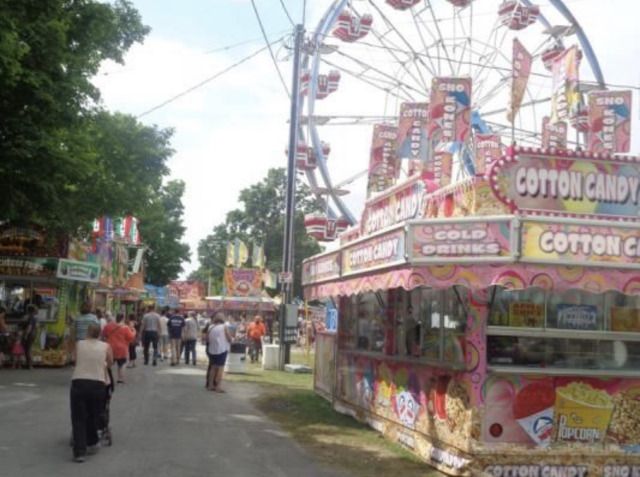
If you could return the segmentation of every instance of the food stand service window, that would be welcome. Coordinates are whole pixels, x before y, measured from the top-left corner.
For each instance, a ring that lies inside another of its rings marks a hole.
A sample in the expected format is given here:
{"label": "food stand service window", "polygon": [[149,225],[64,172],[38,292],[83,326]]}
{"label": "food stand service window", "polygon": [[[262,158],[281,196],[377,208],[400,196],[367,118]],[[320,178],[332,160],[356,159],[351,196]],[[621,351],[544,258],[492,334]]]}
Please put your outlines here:
{"label": "food stand service window", "polygon": [[542,367],[545,374],[622,375],[640,375],[640,297],[632,297],[613,291],[597,294],[582,290],[548,291],[538,288],[511,291],[495,286],[491,291],[492,298],[487,335],[488,364],[491,370],[513,372],[516,367],[522,373],[540,372]]}
{"label": "food stand service window", "polygon": [[339,329],[340,345],[342,349],[360,352],[383,354],[400,360],[417,361],[444,367],[460,368],[464,366],[464,340],[467,318],[467,292],[464,288],[451,288],[440,290],[420,288],[409,291],[401,289],[379,292],[371,292],[344,298],[342,314]]}

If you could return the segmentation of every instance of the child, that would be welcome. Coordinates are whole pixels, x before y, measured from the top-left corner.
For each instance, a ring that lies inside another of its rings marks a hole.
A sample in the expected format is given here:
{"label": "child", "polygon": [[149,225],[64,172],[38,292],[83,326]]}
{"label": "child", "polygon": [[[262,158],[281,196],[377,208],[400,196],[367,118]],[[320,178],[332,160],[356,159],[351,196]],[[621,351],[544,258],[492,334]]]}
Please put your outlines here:
{"label": "child", "polygon": [[22,344],[22,332],[18,332],[14,343],[11,350],[13,365],[14,369],[18,369],[19,366],[24,362],[25,358],[25,352],[24,348]]}

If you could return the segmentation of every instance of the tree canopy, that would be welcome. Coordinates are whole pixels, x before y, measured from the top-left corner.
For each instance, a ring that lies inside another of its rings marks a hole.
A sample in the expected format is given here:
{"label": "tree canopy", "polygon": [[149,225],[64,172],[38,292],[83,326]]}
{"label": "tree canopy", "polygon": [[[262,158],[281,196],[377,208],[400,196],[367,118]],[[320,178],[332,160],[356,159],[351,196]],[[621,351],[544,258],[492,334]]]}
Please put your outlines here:
{"label": "tree canopy", "polygon": [[182,260],[188,260],[189,246],[180,242],[185,230],[182,224],[184,183],[177,181],[162,184],[169,171],[166,163],[173,153],[170,143],[172,130],[143,125],[130,115],[107,112],[101,107],[99,90],[90,82],[105,59],[122,63],[124,55],[133,44],[142,41],[149,30],[143,23],[137,10],[126,0],[101,1],[97,0],[0,0],[0,174],[0,222],[33,223],[43,226],[54,234],[82,235],[96,217],[132,215],[139,217],[141,233],[151,252],[147,257],[147,275],[154,284],[164,284],[178,276]]}
{"label": "tree canopy", "polygon": [[[236,238],[243,240],[248,245],[255,242],[264,244],[265,255],[267,259],[266,268],[273,272],[280,272],[282,268],[283,239],[286,183],[286,177],[284,168],[269,169],[266,177],[260,182],[240,191],[239,198],[242,208],[233,210],[227,214],[225,222],[215,226],[212,233],[200,241],[198,248],[200,267],[194,274],[194,278],[206,280],[210,275],[216,283],[221,281],[225,262],[227,242]],[[294,294],[301,295],[301,268],[302,260],[321,251],[317,242],[306,234],[303,214],[322,210],[322,204],[313,197],[308,186],[298,181],[296,199],[296,212],[294,226],[295,251],[294,260]]]}
{"label": "tree canopy", "polygon": [[175,180],[167,183],[162,189],[161,193],[139,214],[140,222],[140,231],[145,244],[149,248],[146,257],[146,282],[154,285],[161,286],[176,278],[182,270],[182,262],[189,261],[189,246],[180,241],[185,231],[182,221],[183,210],[182,197],[186,186],[183,181]]}
{"label": "tree canopy", "polygon": [[[50,228],[70,231],[105,213],[119,213],[133,196],[144,197],[144,189],[152,184],[157,186],[167,171],[164,162],[171,152],[168,146],[170,132],[142,126],[129,116],[109,114],[99,109],[99,90],[90,82],[105,59],[122,62],[124,54],[133,43],[142,41],[148,30],[142,23],[138,12],[125,0],[108,3],[91,0],[30,0],[12,1],[0,0],[0,141],[2,145],[0,165],[0,220],[35,222]],[[133,143],[138,149],[131,155],[126,148]],[[128,193],[120,196],[122,189],[115,185],[122,185]]]}

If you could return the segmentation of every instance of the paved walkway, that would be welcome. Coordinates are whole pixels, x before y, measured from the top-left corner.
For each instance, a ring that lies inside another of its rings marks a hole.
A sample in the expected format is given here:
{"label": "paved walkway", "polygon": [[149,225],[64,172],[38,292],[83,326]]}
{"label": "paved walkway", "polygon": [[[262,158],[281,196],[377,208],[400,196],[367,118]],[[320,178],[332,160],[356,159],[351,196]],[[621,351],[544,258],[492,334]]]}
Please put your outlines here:
{"label": "paved walkway", "polygon": [[140,365],[129,371],[127,384],[118,386],[112,400],[111,417],[114,443],[80,464],[71,462],[69,403],[69,382],[71,369],[0,370],[0,475],[31,477],[115,476],[192,477],[224,476],[275,476],[336,477],[343,474],[320,466],[280,429],[253,406],[249,400],[260,390],[254,385],[226,382],[227,394],[212,393],[204,390],[204,369],[185,365],[170,367],[165,361],[156,367]]}

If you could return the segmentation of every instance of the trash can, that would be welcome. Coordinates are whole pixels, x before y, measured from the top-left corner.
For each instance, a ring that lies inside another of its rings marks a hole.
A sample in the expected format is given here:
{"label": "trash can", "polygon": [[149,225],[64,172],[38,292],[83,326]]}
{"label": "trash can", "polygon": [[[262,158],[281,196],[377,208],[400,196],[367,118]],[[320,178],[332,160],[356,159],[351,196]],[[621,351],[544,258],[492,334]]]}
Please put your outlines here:
{"label": "trash can", "polygon": [[280,360],[280,346],[276,344],[263,344],[262,369],[267,370],[277,370],[281,367],[279,366]]}
{"label": "trash can", "polygon": [[231,343],[225,366],[225,373],[246,373],[246,343]]}

